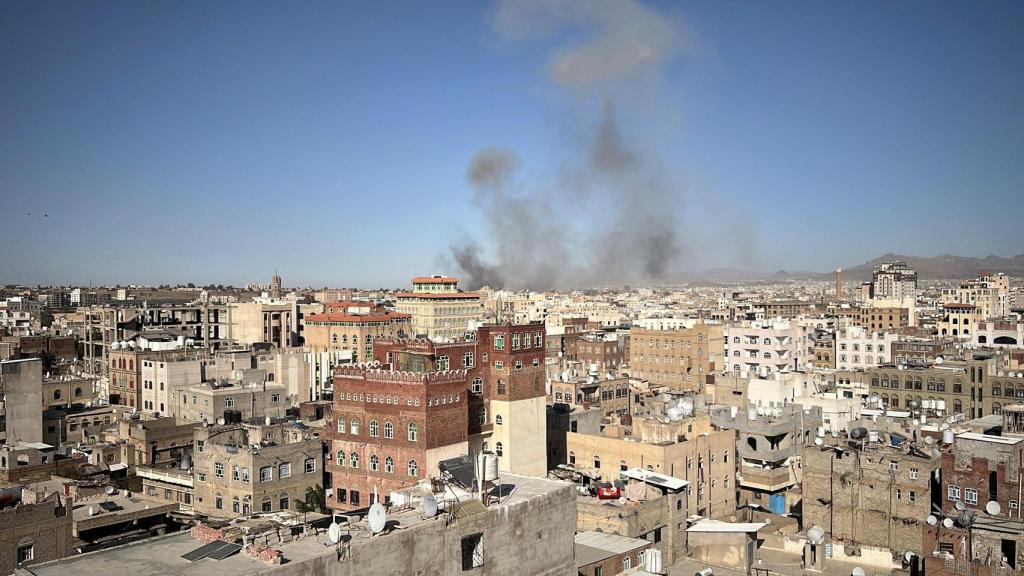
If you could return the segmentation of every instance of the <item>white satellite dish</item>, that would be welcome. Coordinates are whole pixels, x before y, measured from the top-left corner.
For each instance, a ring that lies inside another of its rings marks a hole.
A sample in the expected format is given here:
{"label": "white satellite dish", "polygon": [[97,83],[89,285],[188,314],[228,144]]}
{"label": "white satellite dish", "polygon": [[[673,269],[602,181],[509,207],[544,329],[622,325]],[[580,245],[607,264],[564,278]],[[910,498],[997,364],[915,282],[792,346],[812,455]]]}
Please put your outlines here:
{"label": "white satellite dish", "polygon": [[943,526],[948,529],[953,527],[954,524],[952,519],[946,517],[943,521]]}
{"label": "white satellite dish", "polygon": [[962,501],[956,501],[955,504],[955,509],[959,511],[963,511],[965,510],[965,506]]}
{"label": "white satellite dish", "polygon": [[908,562],[910,562],[911,561],[913,557],[913,553],[910,551],[906,551],[904,555],[904,559]]}
{"label": "white satellite dish", "polygon": [[219,417],[216,421],[218,425],[222,425],[221,426],[225,424],[225,420],[223,417]]}
{"label": "white satellite dish", "polygon": [[332,544],[336,544],[340,541],[341,537],[341,532],[339,524],[332,523],[328,531],[328,536]]}
{"label": "white satellite dish", "polygon": [[854,567],[851,572],[851,576],[866,576],[866,573],[863,568],[859,567]]}
{"label": "white satellite dish", "polygon": [[271,425],[272,421],[272,419],[270,416],[266,416],[264,421],[267,426]]}
{"label": "white satellite dish", "polygon": [[817,436],[814,440],[814,444],[818,446],[820,446],[824,443],[823,442],[822,438],[818,437]]}
{"label": "white satellite dish", "polygon": [[938,522],[938,521],[937,517],[933,515],[929,515],[927,518],[927,524],[930,526],[935,526]]}
{"label": "white satellite dish", "polygon": [[104,490],[104,492],[108,495],[114,495],[116,492],[116,488],[112,486],[107,486]]}
{"label": "white satellite dish", "polygon": [[386,509],[379,503],[374,503],[369,509],[367,518],[370,530],[373,534],[380,533],[384,528],[386,524]]}
{"label": "white satellite dish", "polygon": [[423,498],[421,505],[421,511],[423,516],[427,518],[432,518],[437,514],[438,508],[436,499],[433,495],[429,494]]}
{"label": "white satellite dish", "polygon": [[986,512],[991,515],[995,516],[1000,514],[1001,508],[1000,504],[996,501],[989,501],[985,507]]}

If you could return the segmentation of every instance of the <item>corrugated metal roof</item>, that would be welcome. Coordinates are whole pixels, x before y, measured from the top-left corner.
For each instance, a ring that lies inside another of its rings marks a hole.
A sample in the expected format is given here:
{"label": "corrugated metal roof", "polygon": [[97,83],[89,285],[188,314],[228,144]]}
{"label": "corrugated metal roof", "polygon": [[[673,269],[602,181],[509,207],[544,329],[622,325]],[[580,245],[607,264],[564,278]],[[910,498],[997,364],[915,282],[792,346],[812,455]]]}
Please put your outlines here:
{"label": "corrugated metal roof", "polygon": [[576,533],[574,544],[580,545],[610,553],[607,555],[617,555],[632,551],[646,546],[651,543],[647,540],[594,531]]}

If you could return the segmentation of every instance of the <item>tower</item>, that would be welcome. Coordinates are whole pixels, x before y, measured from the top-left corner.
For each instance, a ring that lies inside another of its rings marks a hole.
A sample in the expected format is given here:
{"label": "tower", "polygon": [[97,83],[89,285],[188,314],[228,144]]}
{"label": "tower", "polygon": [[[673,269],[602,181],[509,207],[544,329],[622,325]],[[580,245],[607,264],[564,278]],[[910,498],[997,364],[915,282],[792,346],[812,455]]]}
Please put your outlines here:
{"label": "tower", "polygon": [[281,281],[281,277],[275,272],[274,276],[272,277],[270,294],[272,298],[276,299],[280,299],[282,295]]}
{"label": "tower", "polygon": [[838,267],[835,271],[835,302],[842,302],[842,269]]}

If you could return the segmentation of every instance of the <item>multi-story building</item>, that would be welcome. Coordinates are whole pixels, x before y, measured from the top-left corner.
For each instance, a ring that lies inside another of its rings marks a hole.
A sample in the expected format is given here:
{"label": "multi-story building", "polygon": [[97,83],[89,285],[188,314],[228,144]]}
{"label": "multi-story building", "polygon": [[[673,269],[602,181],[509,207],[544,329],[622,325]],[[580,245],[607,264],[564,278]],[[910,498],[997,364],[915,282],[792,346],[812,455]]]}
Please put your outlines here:
{"label": "multi-story building", "polygon": [[266,343],[276,348],[302,347],[302,322],[305,314],[314,310],[312,306],[300,304],[297,300],[265,298],[260,297],[250,302],[228,304],[227,309],[227,331],[226,338],[238,344],[251,345],[259,343]]}
{"label": "multi-story building", "polygon": [[141,385],[141,410],[160,416],[170,413],[173,390],[201,383],[203,379],[204,365],[207,361],[208,355],[203,351],[198,354],[165,358],[142,359],[140,379]]}
{"label": "multi-story building", "polygon": [[984,273],[975,279],[966,281],[954,288],[943,289],[941,299],[944,304],[952,303],[969,304],[977,306],[979,314],[982,320],[996,318],[1001,318],[1009,314],[1011,307],[1009,278],[1003,273],[994,274]]}
{"label": "multi-story building", "polygon": [[1002,348],[1018,348],[1024,341],[1024,322],[1018,321],[982,321],[977,323],[974,334],[973,341],[976,345]]}
{"label": "multi-story building", "polygon": [[871,290],[871,297],[875,299],[892,299],[915,298],[917,290],[917,275],[916,271],[908,267],[906,263],[901,261],[884,262],[873,271]]}
{"label": "multi-story building", "polygon": [[911,322],[910,312],[908,308],[900,307],[888,307],[860,306],[858,307],[848,307],[839,308],[836,312],[841,317],[848,318],[852,324],[871,331],[893,330],[910,326]]}
{"label": "multi-story building", "polygon": [[288,421],[271,423],[247,423],[195,428],[193,449],[194,507],[195,513],[216,518],[230,518],[258,512],[269,512],[292,509],[295,502],[306,499],[308,490],[324,486],[322,441],[307,429]]}
{"label": "multi-story building", "polygon": [[926,519],[932,512],[931,480],[940,460],[926,451],[895,448],[884,442],[854,441],[847,445],[806,445],[803,452],[803,515],[805,527],[818,526],[835,540],[889,549],[899,554],[909,551],[931,553],[922,549],[922,532]]}
{"label": "multi-story building", "polygon": [[601,373],[616,372],[624,365],[626,360],[625,351],[625,339],[620,340],[618,333],[594,332],[585,335],[576,341],[576,358],[586,367],[595,366]]}
{"label": "multi-story building", "polygon": [[326,305],[324,313],[310,315],[305,317],[305,348],[313,352],[336,351],[348,351],[350,355],[349,362],[363,362],[373,358],[373,342],[375,338],[386,337],[405,337],[412,334],[411,315],[390,311],[381,306],[366,302],[335,302]]}
{"label": "multi-story building", "polygon": [[53,493],[45,497],[38,498],[29,491],[21,488],[17,495],[5,500],[0,507],[0,574],[22,573],[17,569],[26,569],[33,565],[57,560],[72,555],[73,548],[71,504],[66,496]]}
{"label": "multi-story building", "polygon": [[439,476],[438,462],[469,453],[467,426],[468,414],[467,373],[465,368],[448,368],[431,371],[384,370],[364,365],[342,365],[335,369],[332,425],[328,430],[330,460],[327,465],[331,486],[329,504],[337,510],[358,509],[388,498],[391,492],[411,487],[422,479]]}
{"label": "multi-story building", "polygon": [[290,405],[286,396],[286,387],[278,383],[265,381],[263,372],[254,369],[256,380],[217,380],[171,389],[169,397],[169,410],[171,415],[182,421],[197,423],[212,423],[223,417],[226,421],[233,413],[235,418],[245,421],[255,418],[281,418],[285,416]]}
{"label": "multi-story building", "polygon": [[837,329],[836,338],[835,368],[841,370],[861,370],[891,362],[891,346],[898,339],[898,335],[892,332],[870,331],[857,326]]}
{"label": "multi-story building", "polygon": [[781,318],[790,319],[809,314],[814,313],[816,307],[815,303],[801,300],[771,300],[765,302],[761,305],[764,310],[765,318]]}
{"label": "multi-story building", "polygon": [[909,364],[930,365],[938,358],[956,355],[956,341],[949,339],[929,338],[901,338],[890,345],[890,357],[892,362],[896,364]]}
{"label": "multi-story building", "polygon": [[565,433],[568,455],[567,464],[607,481],[620,480],[623,472],[636,468],[679,478],[688,482],[687,507],[691,514],[714,518],[727,518],[736,511],[736,452],[735,433],[731,430],[717,431],[713,429],[707,416],[698,415],[664,422],[656,418],[634,418],[628,430],[620,430],[614,426],[606,427],[604,433],[590,434],[569,431]]}
{"label": "multi-story building", "polygon": [[[110,348],[107,355],[109,386],[109,401],[113,404],[118,404],[142,410],[144,385],[142,375],[144,363],[149,362],[159,363],[186,359],[207,357],[208,353],[204,349],[182,348],[163,350],[148,349],[134,343],[121,344],[116,342]],[[159,406],[155,404],[146,410],[158,411]]]}
{"label": "multi-story building", "polygon": [[397,293],[396,310],[401,313],[410,315],[412,320],[411,328],[414,335],[425,335],[433,339],[462,339],[474,328],[474,324],[481,319],[482,313],[480,294],[463,292],[458,289],[458,278],[436,276],[412,278],[413,291]]}
{"label": "multi-story building", "polygon": [[805,408],[798,404],[784,404],[780,402],[774,407],[755,407],[751,403],[745,411],[732,406],[717,406],[712,408],[710,413],[711,421],[717,429],[734,431],[738,436],[736,447],[739,458],[737,469],[741,504],[756,504],[777,513],[789,513],[785,497],[780,495],[800,482],[800,462],[802,447],[812,439],[815,429],[822,425],[822,409],[817,407]]}
{"label": "multi-story building", "polygon": [[964,304],[953,302],[942,304],[941,316],[935,326],[941,336],[950,336],[965,338],[970,337],[975,331],[975,327],[986,318],[975,304]]}
{"label": "multi-story building", "polygon": [[814,368],[819,369],[834,369],[836,365],[836,359],[835,355],[836,349],[836,343],[835,334],[830,332],[818,332],[814,338],[812,350],[813,358],[812,363]]}
{"label": "multi-story building", "polygon": [[723,330],[722,325],[699,323],[689,328],[669,330],[651,330],[643,328],[633,328],[630,332],[629,363],[632,377],[647,379],[651,383],[679,390],[701,390],[714,379],[714,374],[723,368]]}
{"label": "multi-story building", "polygon": [[771,373],[781,371],[802,369],[812,356],[815,332],[813,328],[790,320],[777,320],[773,321],[745,321],[725,326],[724,333],[726,357],[723,364],[733,371],[742,371],[760,373]]}
{"label": "multi-story building", "polygon": [[42,362],[37,359],[0,361],[0,398],[4,399],[0,407],[0,444],[37,443],[42,442],[43,435],[42,424]]}

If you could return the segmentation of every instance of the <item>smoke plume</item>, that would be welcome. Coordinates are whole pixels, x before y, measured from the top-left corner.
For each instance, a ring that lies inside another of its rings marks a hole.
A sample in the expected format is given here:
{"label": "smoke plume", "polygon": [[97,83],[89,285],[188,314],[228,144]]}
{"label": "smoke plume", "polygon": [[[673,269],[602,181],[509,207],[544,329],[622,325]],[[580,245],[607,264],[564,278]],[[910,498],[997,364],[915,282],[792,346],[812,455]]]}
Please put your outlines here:
{"label": "smoke plume", "polygon": [[[511,150],[489,147],[476,152],[465,175],[474,192],[474,202],[485,218],[487,237],[485,245],[471,239],[451,245],[451,257],[469,288],[545,289],[663,279],[676,272],[686,251],[678,215],[683,190],[662,172],[659,161],[629,139],[643,136],[639,127],[621,123],[632,110],[623,110],[623,91],[628,92],[634,83],[656,75],[687,42],[667,18],[634,0],[584,0],[501,1],[494,21],[497,34],[507,40],[522,41],[541,32],[554,36],[566,30],[583,32],[584,40],[555,51],[549,58],[548,73],[555,87],[571,92],[578,99],[567,117],[576,135],[566,163],[557,167],[557,178],[522,180],[519,157]],[[490,258],[485,257],[484,245],[491,249]]]}

